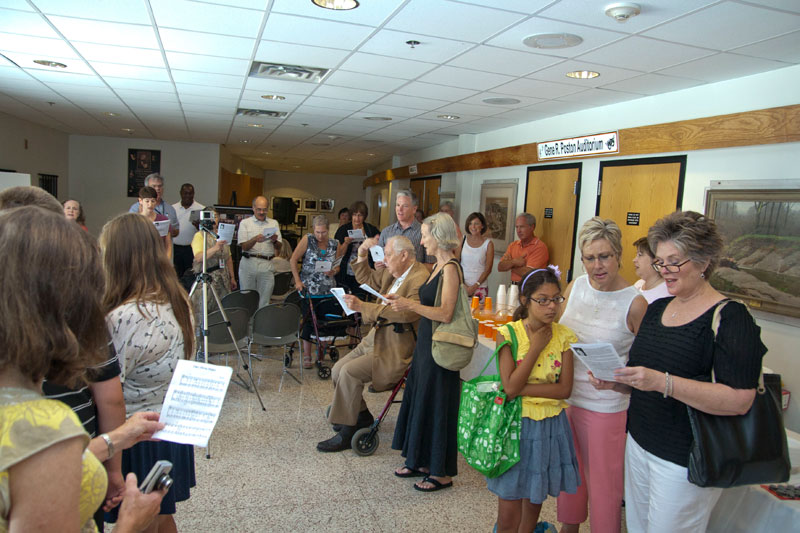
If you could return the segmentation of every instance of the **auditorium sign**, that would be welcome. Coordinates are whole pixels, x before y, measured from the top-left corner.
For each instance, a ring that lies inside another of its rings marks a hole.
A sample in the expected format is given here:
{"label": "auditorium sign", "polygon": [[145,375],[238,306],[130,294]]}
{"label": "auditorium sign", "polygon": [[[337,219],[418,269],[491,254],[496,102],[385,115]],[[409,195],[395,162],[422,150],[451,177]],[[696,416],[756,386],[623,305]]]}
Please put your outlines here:
{"label": "auditorium sign", "polygon": [[618,132],[611,132],[581,137],[570,138],[537,143],[538,159],[543,160],[570,158],[578,158],[592,155],[611,154],[619,152]]}

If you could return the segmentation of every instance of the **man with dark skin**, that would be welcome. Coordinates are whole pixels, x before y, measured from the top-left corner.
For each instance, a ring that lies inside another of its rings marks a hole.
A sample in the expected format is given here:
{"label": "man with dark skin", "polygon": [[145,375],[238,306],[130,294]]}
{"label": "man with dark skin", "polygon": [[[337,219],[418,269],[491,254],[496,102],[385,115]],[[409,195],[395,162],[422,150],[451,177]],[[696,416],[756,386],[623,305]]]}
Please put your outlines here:
{"label": "man with dark skin", "polygon": [[197,230],[197,215],[193,213],[201,210],[205,207],[194,200],[195,193],[194,186],[189,183],[184,183],[180,189],[181,201],[172,205],[175,210],[178,218],[179,231],[177,236],[173,238],[173,262],[177,273],[180,278],[192,265],[193,255],[191,247],[192,240]]}

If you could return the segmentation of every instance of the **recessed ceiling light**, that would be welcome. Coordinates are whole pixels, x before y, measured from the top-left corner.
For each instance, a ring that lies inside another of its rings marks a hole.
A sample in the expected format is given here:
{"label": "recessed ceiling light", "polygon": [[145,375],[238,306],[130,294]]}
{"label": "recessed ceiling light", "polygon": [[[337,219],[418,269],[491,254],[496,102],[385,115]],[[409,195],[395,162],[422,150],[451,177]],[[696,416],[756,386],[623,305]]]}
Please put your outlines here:
{"label": "recessed ceiling light", "polygon": [[372,116],[374,117],[364,117],[365,120],[382,121],[390,121],[393,119],[390,117]]}
{"label": "recessed ceiling light", "polygon": [[267,95],[262,95],[261,98],[269,100],[275,100],[279,101],[281,100],[285,100],[285,97],[280,95],[275,95],[269,94]]}
{"label": "recessed ceiling light", "polygon": [[485,103],[495,105],[512,105],[517,104],[521,102],[519,99],[507,97],[492,97],[481,100]]}
{"label": "recessed ceiling light", "polygon": [[573,47],[582,43],[583,39],[577,35],[566,33],[543,33],[541,34],[535,34],[527,37],[523,40],[523,44],[532,48],[545,49],[559,49]]}
{"label": "recessed ceiling light", "polygon": [[322,8],[334,10],[350,10],[359,7],[359,2],[356,0],[312,0],[312,3]]}
{"label": "recessed ceiling light", "polygon": [[118,117],[119,115],[118,113],[112,112],[103,112],[102,114],[109,117]]}
{"label": "recessed ceiling light", "polygon": [[579,71],[574,71],[566,73],[566,76],[571,78],[578,79],[590,79],[595,78],[600,76],[600,73],[593,71],[581,70]]}
{"label": "recessed ceiling light", "polygon": [[263,128],[264,126],[263,124],[259,124],[251,123],[246,125],[249,127],[258,128]]}
{"label": "recessed ceiling light", "polygon": [[59,62],[48,60],[36,59],[38,60],[33,60],[34,63],[44,66],[56,68],[67,68],[67,65],[64,64]]}
{"label": "recessed ceiling light", "polygon": [[121,128],[121,131],[125,132],[130,134],[134,132],[135,130],[131,128]]}
{"label": "recessed ceiling light", "polygon": [[272,152],[264,151],[265,152],[261,152],[266,155],[270,155],[271,153]]}
{"label": "recessed ceiling light", "polygon": [[353,158],[346,158],[346,161],[353,161]]}
{"label": "recessed ceiling light", "polygon": [[368,156],[375,156],[375,153],[367,153]]}
{"label": "recessed ceiling light", "polygon": [[299,165],[294,165],[293,168],[297,168],[298,169],[302,167]]}
{"label": "recessed ceiling light", "polygon": [[448,120],[456,120],[460,119],[460,116],[448,114],[444,114],[442,115],[438,115],[437,118]]}
{"label": "recessed ceiling light", "polygon": [[243,144],[247,144],[251,142],[248,140],[240,140],[239,143]]}

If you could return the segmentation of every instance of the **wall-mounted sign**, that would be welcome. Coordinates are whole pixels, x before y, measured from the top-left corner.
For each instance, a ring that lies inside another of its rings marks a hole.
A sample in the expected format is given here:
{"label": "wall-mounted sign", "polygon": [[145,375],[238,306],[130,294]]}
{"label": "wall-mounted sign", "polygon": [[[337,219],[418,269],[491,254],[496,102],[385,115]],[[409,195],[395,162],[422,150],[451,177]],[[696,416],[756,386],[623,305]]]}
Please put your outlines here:
{"label": "wall-mounted sign", "polygon": [[592,155],[619,153],[618,132],[611,132],[602,134],[580,137],[563,139],[537,143],[538,160],[543,160],[584,157]]}
{"label": "wall-mounted sign", "polygon": [[552,219],[553,217],[553,208],[545,208],[544,213],[544,218],[547,219]]}
{"label": "wall-mounted sign", "polygon": [[627,225],[634,226],[639,226],[640,220],[640,213],[638,212],[628,212],[627,215]]}
{"label": "wall-mounted sign", "polygon": [[410,175],[416,175],[418,172],[417,165],[415,164],[413,165],[409,165],[408,169]]}

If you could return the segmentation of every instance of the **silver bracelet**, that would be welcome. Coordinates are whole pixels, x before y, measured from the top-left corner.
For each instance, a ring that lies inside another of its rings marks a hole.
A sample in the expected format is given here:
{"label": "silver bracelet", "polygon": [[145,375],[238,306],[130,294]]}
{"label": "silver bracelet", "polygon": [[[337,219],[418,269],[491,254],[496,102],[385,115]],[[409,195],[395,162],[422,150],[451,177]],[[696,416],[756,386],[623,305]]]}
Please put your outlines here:
{"label": "silver bracelet", "polygon": [[664,399],[665,398],[669,397],[670,393],[670,388],[671,380],[670,376],[668,372],[665,372],[665,387],[663,395]]}
{"label": "silver bracelet", "polygon": [[111,459],[114,455],[115,452],[114,445],[110,437],[107,433],[104,433],[99,436],[105,441],[105,442],[107,446],[108,458],[106,459]]}

